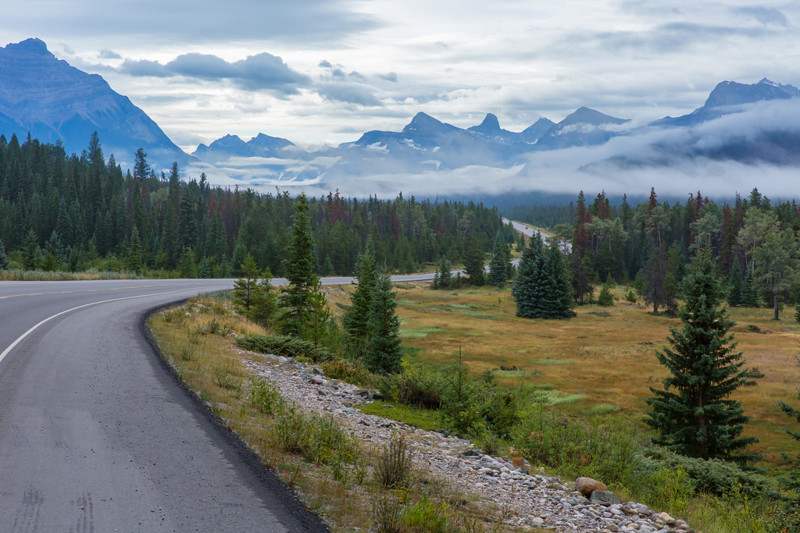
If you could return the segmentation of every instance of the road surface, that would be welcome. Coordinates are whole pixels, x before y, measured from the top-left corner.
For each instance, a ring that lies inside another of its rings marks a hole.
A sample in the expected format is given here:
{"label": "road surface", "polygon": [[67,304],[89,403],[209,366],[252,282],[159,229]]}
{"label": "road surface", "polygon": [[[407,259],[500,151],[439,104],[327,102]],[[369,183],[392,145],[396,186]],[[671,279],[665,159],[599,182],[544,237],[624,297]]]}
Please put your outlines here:
{"label": "road surface", "polygon": [[204,292],[232,288],[232,280],[141,280],[74,282],[0,282],[0,532],[261,531],[326,531],[320,519],[306,510],[274,475],[258,465],[227,431],[217,427],[171,377],[144,338],[141,327],[146,310]]}

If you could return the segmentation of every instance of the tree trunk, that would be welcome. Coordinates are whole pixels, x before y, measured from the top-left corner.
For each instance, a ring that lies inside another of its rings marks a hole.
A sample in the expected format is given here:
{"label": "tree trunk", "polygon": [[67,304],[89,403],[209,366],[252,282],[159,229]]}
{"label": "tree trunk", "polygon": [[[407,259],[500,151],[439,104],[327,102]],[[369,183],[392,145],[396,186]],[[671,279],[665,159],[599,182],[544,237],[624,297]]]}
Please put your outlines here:
{"label": "tree trunk", "polygon": [[775,293],[774,298],[774,307],[773,320],[779,320],[779,295]]}

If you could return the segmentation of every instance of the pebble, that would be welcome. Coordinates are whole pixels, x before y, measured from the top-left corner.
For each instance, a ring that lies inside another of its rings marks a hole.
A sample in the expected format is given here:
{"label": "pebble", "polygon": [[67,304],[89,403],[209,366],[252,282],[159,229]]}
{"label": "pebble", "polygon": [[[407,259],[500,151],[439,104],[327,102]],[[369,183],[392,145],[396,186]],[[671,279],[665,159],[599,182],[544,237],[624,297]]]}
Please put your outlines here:
{"label": "pebble", "polygon": [[500,458],[484,454],[468,440],[411,427],[406,424],[363,413],[353,406],[372,402],[376,394],[353,385],[327,378],[318,366],[295,362],[287,358],[247,352],[244,363],[251,371],[268,379],[278,388],[285,399],[304,411],[329,413],[361,440],[383,447],[399,434],[405,436],[415,468],[426,471],[435,479],[445,480],[452,489],[477,496],[488,508],[502,506],[505,524],[513,528],[539,528],[567,532],[625,532],[648,533],[671,530],[692,531],[684,521],[674,519],[666,513],[657,513],[640,503],[628,502],[606,506],[594,504],[556,477],[547,477],[542,470],[528,465],[530,475]]}

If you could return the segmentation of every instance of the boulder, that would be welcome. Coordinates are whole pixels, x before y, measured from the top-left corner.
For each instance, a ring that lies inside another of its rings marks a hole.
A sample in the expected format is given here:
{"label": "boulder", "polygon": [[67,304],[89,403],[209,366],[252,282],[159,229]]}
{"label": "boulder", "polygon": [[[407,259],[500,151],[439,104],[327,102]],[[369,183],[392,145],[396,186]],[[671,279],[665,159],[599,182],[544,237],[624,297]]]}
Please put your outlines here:
{"label": "boulder", "polygon": [[613,492],[606,490],[596,490],[591,493],[590,502],[596,504],[605,506],[609,506],[621,503],[617,496]]}
{"label": "boulder", "polygon": [[582,494],[587,498],[591,496],[592,492],[597,491],[607,491],[608,487],[603,483],[594,479],[586,477],[580,477],[575,482],[574,489]]}

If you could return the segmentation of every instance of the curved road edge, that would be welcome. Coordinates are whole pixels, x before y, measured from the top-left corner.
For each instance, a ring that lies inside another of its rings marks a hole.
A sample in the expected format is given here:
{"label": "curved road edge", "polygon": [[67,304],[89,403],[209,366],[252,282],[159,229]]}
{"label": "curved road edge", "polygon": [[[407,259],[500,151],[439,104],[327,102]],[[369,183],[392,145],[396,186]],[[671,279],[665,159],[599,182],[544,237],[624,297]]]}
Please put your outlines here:
{"label": "curved road edge", "polygon": [[191,389],[169,362],[161,349],[147,323],[152,316],[161,310],[181,305],[192,298],[184,298],[148,309],[140,315],[138,328],[140,333],[152,350],[151,354],[191,400],[195,407],[211,425],[214,429],[236,452],[242,461],[257,477],[267,491],[281,499],[283,507],[279,509],[270,509],[277,514],[285,513],[303,526],[305,531],[322,532],[331,532],[330,528],[318,515],[309,510],[295,491],[279,478],[275,472],[263,463],[260,456],[246,444],[238,434],[227,427],[224,420],[213,412],[213,410],[195,391]]}

